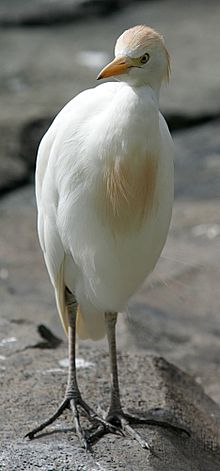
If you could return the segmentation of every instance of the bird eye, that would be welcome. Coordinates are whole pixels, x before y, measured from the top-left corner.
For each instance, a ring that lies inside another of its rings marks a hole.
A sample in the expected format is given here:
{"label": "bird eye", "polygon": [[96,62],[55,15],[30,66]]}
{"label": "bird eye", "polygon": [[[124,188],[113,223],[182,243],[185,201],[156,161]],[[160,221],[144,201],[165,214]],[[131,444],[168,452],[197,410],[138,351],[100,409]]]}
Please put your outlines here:
{"label": "bird eye", "polygon": [[150,57],[148,53],[146,53],[140,58],[140,62],[143,64],[147,63]]}

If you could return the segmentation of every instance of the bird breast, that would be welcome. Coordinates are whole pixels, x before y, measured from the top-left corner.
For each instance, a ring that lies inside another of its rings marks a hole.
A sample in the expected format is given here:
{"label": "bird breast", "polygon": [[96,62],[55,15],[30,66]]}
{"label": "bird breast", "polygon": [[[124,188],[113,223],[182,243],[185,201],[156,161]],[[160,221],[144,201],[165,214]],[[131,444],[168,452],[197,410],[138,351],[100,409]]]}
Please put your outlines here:
{"label": "bird breast", "polygon": [[146,218],[156,211],[157,203],[156,191],[157,171],[158,159],[156,155],[147,152],[145,157],[138,165],[134,165],[135,160],[140,156],[133,156],[133,159],[125,159],[115,162],[107,163],[102,170],[99,183],[97,186],[97,192],[95,196],[96,200],[95,205],[98,215],[103,222],[109,226],[114,234],[120,234],[137,229]]}

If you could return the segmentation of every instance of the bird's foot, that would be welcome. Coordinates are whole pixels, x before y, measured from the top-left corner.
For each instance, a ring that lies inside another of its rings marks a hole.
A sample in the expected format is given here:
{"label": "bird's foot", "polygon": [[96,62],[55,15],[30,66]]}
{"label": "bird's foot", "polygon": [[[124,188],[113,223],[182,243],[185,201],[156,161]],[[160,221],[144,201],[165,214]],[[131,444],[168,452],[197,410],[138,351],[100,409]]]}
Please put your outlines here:
{"label": "bird's foot", "polygon": [[[159,408],[151,411],[143,417],[125,413],[121,408],[116,410],[110,410],[105,419],[107,423],[114,426],[117,431],[123,435],[126,435],[137,441],[140,446],[145,449],[152,451],[150,446],[146,440],[142,437],[140,433],[136,431],[132,425],[150,425],[162,427],[175,432],[176,433],[184,433],[188,436],[190,436],[190,432],[185,428],[178,424],[174,424],[172,418]],[[107,427],[99,426],[94,433],[90,435],[90,443],[96,442],[100,437],[106,433],[111,432]]]}
{"label": "bird's foot", "polygon": [[140,433],[135,430],[130,424],[134,424],[141,423],[137,421],[138,418],[130,415],[126,413],[121,409],[120,410],[115,412],[113,411],[108,413],[106,420],[111,424],[120,429],[123,433],[125,435],[129,436],[137,442],[142,448],[150,450],[150,446],[146,440],[142,437]]}
{"label": "bird's foot", "polygon": [[63,401],[60,405],[56,411],[51,417],[35,428],[26,434],[25,437],[29,437],[27,438],[32,439],[36,436],[35,435],[43,430],[49,425],[53,423],[57,418],[61,416],[66,409],[70,409],[73,415],[75,428],[77,434],[84,448],[88,450],[91,445],[90,440],[86,432],[82,427],[80,422],[80,418],[79,407],[81,410],[83,416],[87,418],[89,422],[96,426],[98,425],[112,433],[120,433],[114,425],[109,423],[103,418],[96,413],[81,397],[80,393],[67,393]]}

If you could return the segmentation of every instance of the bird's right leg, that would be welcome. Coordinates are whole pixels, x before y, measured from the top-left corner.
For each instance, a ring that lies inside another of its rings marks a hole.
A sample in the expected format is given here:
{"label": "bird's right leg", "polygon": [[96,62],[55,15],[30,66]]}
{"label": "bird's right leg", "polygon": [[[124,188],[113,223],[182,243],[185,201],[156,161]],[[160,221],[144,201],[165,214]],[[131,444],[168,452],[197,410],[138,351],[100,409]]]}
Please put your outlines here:
{"label": "bird's right leg", "polygon": [[45,429],[49,425],[53,423],[66,409],[71,409],[73,415],[76,432],[80,439],[83,445],[87,449],[89,446],[89,442],[86,438],[86,434],[82,428],[80,422],[79,412],[78,408],[81,408],[84,416],[94,425],[100,424],[103,426],[108,428],[108,430],[114,432],[115,428],[113,425],[111,430],[109,430],[111,425],[105,421],[102,417],[98,416],[94,410],[82,399],[78,386],[76,372],[75,344],[76,340],[76,326],[77,304],[75,297],[68,289],[65,290],[66,305],[68,310],[68,354],[69,362],[68,379],[66,391],[64,399],[54,414],[48,419],[28,433],[25,436],[31,439],[39,432]]}

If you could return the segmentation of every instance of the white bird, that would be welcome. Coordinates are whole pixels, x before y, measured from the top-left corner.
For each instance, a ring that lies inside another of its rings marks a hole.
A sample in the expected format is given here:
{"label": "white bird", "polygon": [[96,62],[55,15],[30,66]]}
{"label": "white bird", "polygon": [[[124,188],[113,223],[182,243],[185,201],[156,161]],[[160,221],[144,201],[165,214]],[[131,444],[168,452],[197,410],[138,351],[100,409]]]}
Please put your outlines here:
{"label": "white bird", "polygon": [[[89,440],[80,424],[79,405],[90,421],[100,429],[100,424],[104,431],[114,431],[118,428],[131,434],[144,448],[149,446],[129,424],[131,418],[122,411],[118,380],[115,335],[117,313],[123,309],[129,299],[152,271],[159,257],[167,237],[173,202],[173,143],[165,120],[159,111],[159,93],[163,80],[168,80],[170,71],[170,59],[162,37],[148,26],[135,26],[122,34],[116,42],[115,59],[100,72],[98,79],[115,76],[118,81],[107,83],[81,93],[67,104],[55,119],[40,143],[37,160],[36,175],[36,195],[38,210],[38,234],[50,278],[54,287],[58,310],[65,330],[68,334],[69,350],[69,372],[67,389],[63,402],[51,418],[27,434],[31,439],[38,432],[51,423],[67,408],[72,409],[77,433],[87,448]],[[82,398],[78,387],[75,366],[75,333],[82,338],[99,339],[107,334],[109,345],[111,373],[111,398],[109,410],[105,418],[98,416]]]}

